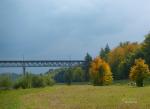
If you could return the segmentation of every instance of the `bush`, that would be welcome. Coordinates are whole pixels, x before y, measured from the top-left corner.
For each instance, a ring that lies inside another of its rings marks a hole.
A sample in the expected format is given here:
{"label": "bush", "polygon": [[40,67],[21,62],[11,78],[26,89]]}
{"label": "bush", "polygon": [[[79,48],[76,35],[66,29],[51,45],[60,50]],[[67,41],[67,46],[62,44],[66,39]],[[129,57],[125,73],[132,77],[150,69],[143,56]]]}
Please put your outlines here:
{"label": "bush", "polygon": [[53,77],[49,74],[45,75],[43,77],[46,85],[49,86],[53,86],[55,83],[54,79],[51,78]]}
{"label": "bush", "polygon": [[0,79],[0,89],[8,89],[12,88],[12,81],[10,77],[8,76],[1,76]]}
{"label": "bush", "polygon": [[16,89],[21,88],[26,89],[27,88],[31,88],[32,86],[32,75],[30,74],[25,74],[27,75],[23,76],[19,79],[18,79],[14,85],[15,90]]}
{"label": "bush", "polygon": [[55,85],[54,84],[55,82],[54,81],[51,77],[50,75],[36,75],[26,74],[26,75],[21,77],[14,85],[15,90],[16,89],[21,88],[25,89],[28,88],[33,88],[31,87],[36,88],[42,87]]}
{"label": "bush", "polygon": [[32,81],[32,87],[36,88],[41,87],[45,87],[46,85],[46,83],[43,77],[41,76],[35,75],[37,76],[33,76]]}

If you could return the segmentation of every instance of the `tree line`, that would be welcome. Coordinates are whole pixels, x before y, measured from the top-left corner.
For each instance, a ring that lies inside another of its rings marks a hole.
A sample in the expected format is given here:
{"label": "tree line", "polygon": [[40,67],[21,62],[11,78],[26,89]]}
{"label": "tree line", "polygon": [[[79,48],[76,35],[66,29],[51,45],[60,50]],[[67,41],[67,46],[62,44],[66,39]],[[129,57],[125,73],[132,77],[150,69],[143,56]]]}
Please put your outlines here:
{"label": "tree line", "polygon": [[[150,34],[148,34],[145,36],[145,40],[141,43],[136,42],[132,42],[126,41],[128,42],[122,42],[116,47],[112,49],[111,50],[109,46],[107,43],[105,48],[101,48],[99,53],[96,58],[92,58],[89,53],[86,54],[85,59],[86,63],[84,66],[80,66],[72,68],[60,69],[53,71],[54,74],[55,72],[54,80],[59,83],[60,82],[64,83],[71,84],[71,82],[89,82],[93,84],[94,85],[107,85],[112,83],[113,81],[118,80],[132,80],[136,82],[137,86],[140,86],[138,80],[140,77],[141,85],[142,87],[144,78],[148,77],[149,76],[150,56]],[[136,66],[141,67],[146,67],[141,70],[141,69],[136,67]],[[136,76],[130,76],[134,74],[136,74]],[[133,69],[137,69],[138,70],[133,70]],[[141,64],[143,65],[138,65]],[[143,70],[146,69],[148,70]],[[143,77],[140,76],[142,75]]]}
{"label": "tree line", "polygon": [[[108,43],[105,48],[101,48],[99,56],[94,59],[94,61],[90,62],[93,64],[97,58],[99,58],[107,63],[111,70],[112,74],[113,80],[121,80],[128,79],[132,80],[136,82],[137,86],[143,86],[143,80],[149,76],[150,74],[149,70],[150,64],[150,34],[148,34],[145,36],[145,40],[141,43],[133,42],[127,42],[121,43],[116,47],[112,49],[110,49]],[[102,71],[98,71],[101,69],[99,65],[99,69],[97,69],[97,72],[98,73],[102,74]],[[106,71],[103,71],[103,73],[106,73]],[[95,69],[93,68],[92,68],[93,70]],[[109,80],[112,81],[112,79]]]}
{"label": "tree line", "polygon": [[[35,87],[33,88],[40,87],[50,86],[56,83],[65,83],[69,85],[73,82],[79,82],[79,83],[83,82],[101,86],[102,85],[108,85],[112,83],[113,81],[118,80],[128,80],[135,81],[136,85],[139,86],[143,86],[144,84],[143,82],[145,78],[149,77],[150,75],[149,66],[150,68],[150,34],[146,34],[144,41],[142,43],[132,42],[122,42],[116,47],[112,49],[111,50],[109,46],[107,43],[105,48],[101,48],[99,53],[96,57],[92,58],[88,52],[85,57],[86,64],[82,66],[78,66],[67,68],[62,68],[56,69],[47,73],[38,75],[34,75],[31,73],[26,73],[26,75],[18,77],[15,81],[13,85],[13,88],[28,88]],[[0,76],[0,87],[6,86],[12,86],[10,79],[8,77]]]}

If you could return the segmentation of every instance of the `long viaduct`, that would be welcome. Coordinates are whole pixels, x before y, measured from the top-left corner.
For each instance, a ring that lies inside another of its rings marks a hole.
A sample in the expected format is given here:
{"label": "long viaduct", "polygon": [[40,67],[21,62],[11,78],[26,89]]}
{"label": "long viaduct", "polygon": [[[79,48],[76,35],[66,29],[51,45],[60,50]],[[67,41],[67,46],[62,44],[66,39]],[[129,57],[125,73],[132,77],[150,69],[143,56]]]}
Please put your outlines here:
{"label": "long viaduct", "polygon": [[86,63],[86,61],[82,60],[0,60],[0,65],[1,69],[3,67],[22,67],[23,69],[23,74],[25,74],[26,67],[71,67],[81,65],[85,65]]}

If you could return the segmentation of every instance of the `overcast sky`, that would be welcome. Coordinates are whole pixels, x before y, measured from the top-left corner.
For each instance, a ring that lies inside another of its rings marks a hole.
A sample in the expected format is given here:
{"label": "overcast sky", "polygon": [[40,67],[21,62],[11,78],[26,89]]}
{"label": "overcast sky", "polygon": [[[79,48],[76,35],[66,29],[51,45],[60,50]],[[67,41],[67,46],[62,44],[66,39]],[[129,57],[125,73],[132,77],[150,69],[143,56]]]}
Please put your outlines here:
{"label": "overcast sky", "polygon": [[145,34],[147,34],[150,30],[150,0],[0,0],[0,59],[22,59],[23,55],[24,55],[26,59],[70,59],[68,58],[77,59],[83,59],[87,51],[93,56],[98,55],[100,48],[105,46],[108,42],[111,48],[116,46],[119,42],[130,41],[135,41],[142,42]]}

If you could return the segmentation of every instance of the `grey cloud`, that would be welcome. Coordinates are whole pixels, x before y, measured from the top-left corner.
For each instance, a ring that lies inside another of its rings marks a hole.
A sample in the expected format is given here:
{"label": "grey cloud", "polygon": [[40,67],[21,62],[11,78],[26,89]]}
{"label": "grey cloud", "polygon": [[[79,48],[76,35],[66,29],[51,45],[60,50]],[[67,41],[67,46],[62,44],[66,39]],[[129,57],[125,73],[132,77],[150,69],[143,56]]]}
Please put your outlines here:
{"label": "grey cloud", "polygon": [[110,43],[112,47],[116,46],[120,41],[124,41],[128,40],[135,41],[139,41],[143,40],[143,36],[148,32],[150,27],[149,23],[150,15],[150,9],[149,7],[150,1],[146,0],[141,1],[133,0],[119,1],[121,0],[56,0],[12,0],[0,0],[0,8],[0,47],[1,51],[0,55],[0,59],[13,58],[19,58],[24,54],[28,58],[48,58],[48,59],[60,57],[69,57],[70,54],[74,58],[78,58],[82,59],[86,52],[90,52],[94,56],[98,54],[100,47],[104,47],[106,43]]}

